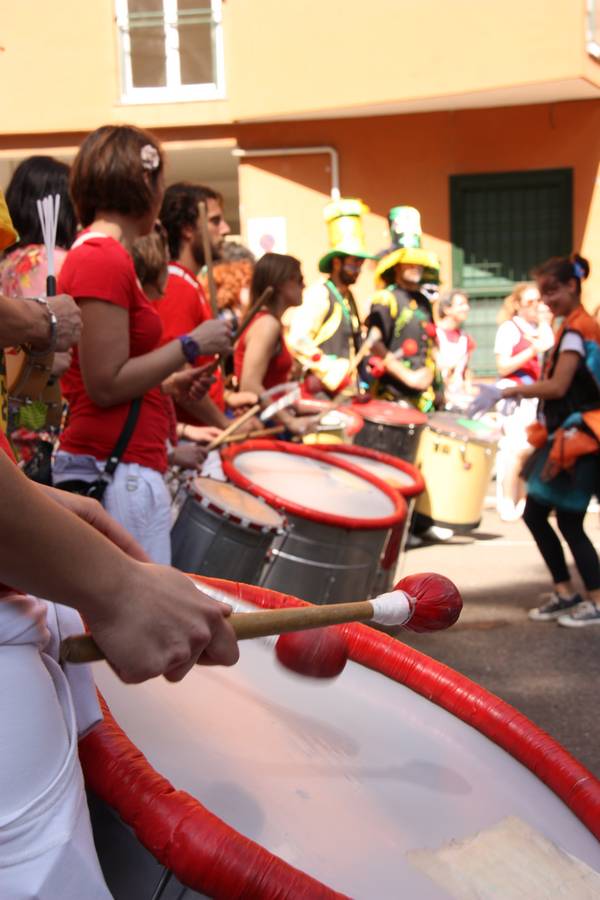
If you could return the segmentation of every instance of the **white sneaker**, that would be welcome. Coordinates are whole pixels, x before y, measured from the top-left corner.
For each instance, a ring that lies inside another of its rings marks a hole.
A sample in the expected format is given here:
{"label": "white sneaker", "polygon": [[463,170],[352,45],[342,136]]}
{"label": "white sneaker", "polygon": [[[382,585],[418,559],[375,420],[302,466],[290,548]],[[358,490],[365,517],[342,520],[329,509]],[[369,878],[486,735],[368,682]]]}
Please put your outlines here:
{"label": "white sneaker", "polygon": [[453,536],[455,532],[451,529],[440,526],[432,525],[423,533],[422,537],[428,540],[443,542],[450,540]]}
{"label": "white sneaker", "polygon": [[590,625],[600,625],[600,606],[591,601],[584,601],[576,605],[570,613],[560,616],[557,621],[559,625],[569,627],[584,627]]}

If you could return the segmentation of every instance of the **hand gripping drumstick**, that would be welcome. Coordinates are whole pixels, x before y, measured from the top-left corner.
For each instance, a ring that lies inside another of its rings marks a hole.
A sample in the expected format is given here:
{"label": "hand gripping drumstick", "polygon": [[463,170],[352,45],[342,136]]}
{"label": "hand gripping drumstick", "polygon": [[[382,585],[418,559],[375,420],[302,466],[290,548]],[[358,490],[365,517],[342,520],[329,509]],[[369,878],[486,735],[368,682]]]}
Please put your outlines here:
{"label": "hand gripping drumstick", "polygon": [[[260,637],[359,621],[370,621],[376,624],[402,626],[416,631],[437,630],[448,627],[456,621],[462,607],[462,601],[456,586],[443,576],[429,574],[417,576],[409,576],[397,584],[412,585],[412,595],[397,586],[394,590],[368,601],[234,613],[228,618],[238,640]],[[106,657],[90,635],[66,638],[61,645],[61,656],[64,662],[77,663],[97,661]],[[207,585],[206,593],[212,594]]]}
{"label": "hand gripping drumstick", "polygon": [[[216,438],[207,446],[206,451],[210,452],[225,443],[231,434],[236,431],[247,421],[259,412],[261,421],[266,421],[277,412],[297,401],[299,394],[299,387],[295,386],[292,390],[288,390],[282,397],[268,405],[264,410],[260,402],[255,404],[241,416],[237,418]],[[269,391],[267,391],[261,396],[263,401],[268,398]]]}

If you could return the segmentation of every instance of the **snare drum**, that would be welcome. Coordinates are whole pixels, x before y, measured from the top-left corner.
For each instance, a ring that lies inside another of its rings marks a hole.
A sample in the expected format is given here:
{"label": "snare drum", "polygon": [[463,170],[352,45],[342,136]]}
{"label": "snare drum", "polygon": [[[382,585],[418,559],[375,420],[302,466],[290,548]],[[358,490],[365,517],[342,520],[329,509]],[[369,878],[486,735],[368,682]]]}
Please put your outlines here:
{"label": "snare drum", "polygon": [[330,457],[346,460],[384,481],[400,495],[407,506],[407,516],[402,525],[391,531],[389,540],[381,557],[373,590],[373,596],[392,589],[396,575],[398,561],[402,554],[416,498],[422,493],[425,487],[422,475],[414,465],[402,459],[365,447],[344,445],[327,448]]}
{"label": "snare drum", "polygon": [[477,528],[480,522],[496,454],[496,443],[489,429],[480,427],[480,423],[449,412],[440,412],[430,416],[428,426],[421,435],[417,456],[417,462],[425,481],[426,489],[416,502],[417,526],[426,527],[433,524],[450,528],[456,532],[467,532]]}
{"label": "snare drum", "polygon": [[319,422],[314,432],[307,433],[303,438],[303,442],[310,445],[321,444],[326,445],[347,443],[352,441],[354,437],[362,428],[364,424],[363,418],[350,405],[331,410],[324,415]]}
{"label": "snare drum", "polygon": [[171,533],[173,565],[183,571],[212,576],[227,576],[252,585],[258,582],[270,547],[277,535],[283,531],[285,523],[284,518],[272,508],[254,496],[233,485],[198,476],[190,482],[188,495]]}
{"label": "snare drum", "polygon": [[411,462],[415,460],[420,435],[427,423],[427,416],[423,412],[411,407],[401,407],[396,403],[380,400],[371,400],[366,403],[352,405],[364,419],[364,425],[353,441],[358,445],[381,451]]}
{"label": "snare drum", "polygon": [[406,521],[406,505],[385,482],[347,462],[335,459],[321,449],[265,440],[257,440],[224,449],[222,453],[225,474],[240,487],[260,497],[286,515],[289,530],[275,540],[261,580],[261,585],[277,590],[293,590],[298,596],[315,603],[331,603],[364,599],[370,596],[380,558],[390,530]]}

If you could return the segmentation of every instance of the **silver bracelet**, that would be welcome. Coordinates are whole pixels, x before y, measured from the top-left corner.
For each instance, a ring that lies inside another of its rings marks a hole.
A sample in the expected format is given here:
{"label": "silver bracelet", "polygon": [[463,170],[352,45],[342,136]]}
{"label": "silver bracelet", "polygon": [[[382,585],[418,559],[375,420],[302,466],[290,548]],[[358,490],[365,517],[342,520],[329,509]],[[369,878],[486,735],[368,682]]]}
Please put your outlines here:
{"label": "silver bracelet", "polygon": [[50,338],[48,346],[42,350],[33,350],[29,345],[27,349],[28,354],[35,357],[44,356],[54,352],[56,347],[58,336],[58,321],[56,316],[50,307],[47,298],[41,297],[33,297],[29,299],[43,306],[47,314],[50,326]]}

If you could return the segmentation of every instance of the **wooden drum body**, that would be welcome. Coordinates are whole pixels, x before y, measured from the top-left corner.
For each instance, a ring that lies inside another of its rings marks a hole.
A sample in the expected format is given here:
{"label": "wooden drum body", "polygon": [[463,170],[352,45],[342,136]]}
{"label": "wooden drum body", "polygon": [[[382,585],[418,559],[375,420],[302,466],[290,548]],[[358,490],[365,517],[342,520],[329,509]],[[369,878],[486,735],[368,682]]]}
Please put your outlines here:
{"label": "wooden drum body", "polygon": [[406,506],[392,489],[379,479],[347,462],[333,459],[321,449],[278,442],[258,440],[227,448],[222,454],[225,474],[239,486],[261,497],[286,516],[289,529],[275,540],[260,583],[274,590],[293,591],[297,596],[315,603],[331,603],[364,599],[371,595],[378,564],[390,530],[406,520]]}
{"label": "wooden drum body", "polygon": [[489,486],[496,453],[496,443],[474,422],[451,413],[436,413],[430,416],[428,427],[421,433],[416,462],[425,480],[425,491],[418,499],[415,507],[419,526],[437,525],[450,528],[456,532],[468,532],[478,527],[482,515],[485,497]]}
{"label": "wooden drum body", "polygon": [[255,585],[259,580],[270,548],[276,536],[282,532],[285,524],[284,518],[264,502],[231,484],[199,477],[191,481],[188,495],[171,533],[173,565],[183,571],[211,576],[221,576],[225,573],[238,580]]}
{"label": "wooden drum body", "polygon": [[420,435],[427,423],[427,416],[420,411],[411,407],[402,407],[392,401],[372,400],[366,403],[352,405],[364,419],[364,425],[354,439],[355,444],[384,452],[411,462],[415,461]]}

